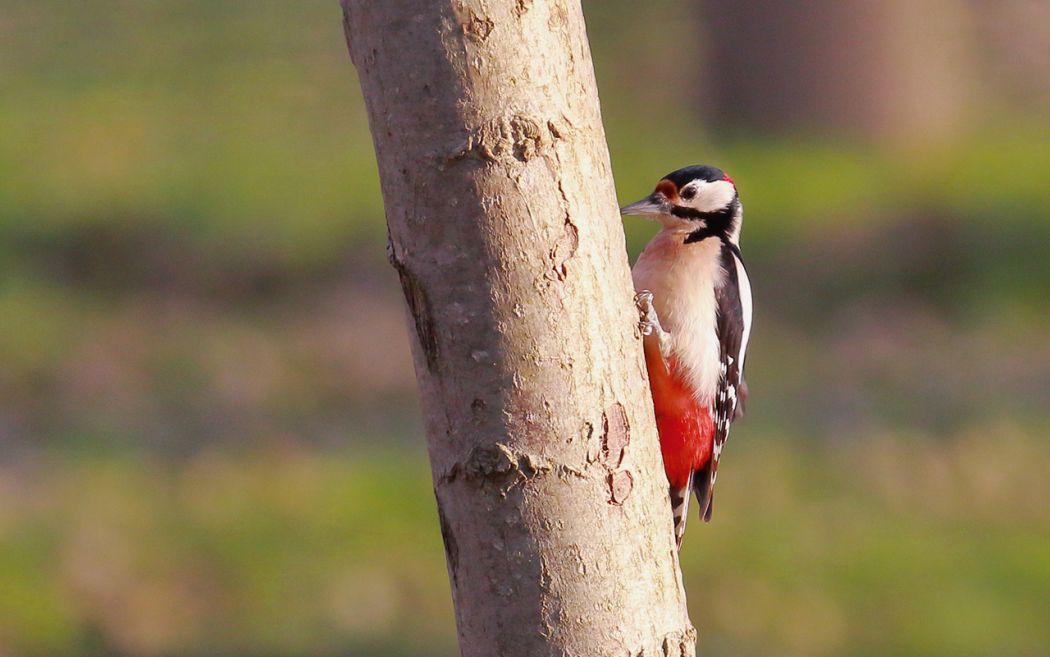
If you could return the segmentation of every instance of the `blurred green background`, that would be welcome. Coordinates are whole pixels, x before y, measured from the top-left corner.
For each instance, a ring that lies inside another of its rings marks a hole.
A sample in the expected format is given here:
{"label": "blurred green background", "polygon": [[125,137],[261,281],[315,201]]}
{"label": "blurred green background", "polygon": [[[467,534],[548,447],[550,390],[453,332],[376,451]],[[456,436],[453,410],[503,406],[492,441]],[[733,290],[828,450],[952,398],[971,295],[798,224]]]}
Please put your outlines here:
{"label": "blurred green background", "polygon": [[[0,0],[0,655],[445,656],[458,652],[398,288],[384,259],[385,230],[371,144],[335,1]],[[633,201],[669,170],[701,161],[730,170],[746,203],[745,251],[756,289],[756,326],[749,355],[750,405],[726,455],[715,520],[691,527],[681,556],[702,655],[1040,656],[1050,653],[1050,105],[1050,10],[1038,0],[905,2],[888,0],[798,3],[593,0],[586,10],[620,198]],[[626,224],[632,257],[654,230],[648,223]]]}

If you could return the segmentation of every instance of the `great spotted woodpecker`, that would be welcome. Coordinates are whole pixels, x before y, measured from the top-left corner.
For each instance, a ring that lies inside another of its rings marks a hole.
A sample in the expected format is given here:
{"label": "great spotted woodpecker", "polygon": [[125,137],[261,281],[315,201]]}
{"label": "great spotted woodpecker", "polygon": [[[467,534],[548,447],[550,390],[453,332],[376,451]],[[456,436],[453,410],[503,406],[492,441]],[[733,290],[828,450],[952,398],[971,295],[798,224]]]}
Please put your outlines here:
{"label": "great spotted woodpecker", "polygon": [[720,169],[709,166],[689,166],[664,176],[650,196],[620,209],[623,215],[639,215],[658,221],[662,226],[638,258],[633,273],[646,359],[665,470],[669,483],[676,542],[681,548],[691,491],[695,493],[704,522],[711,519],[713,491],[720,455],[732,422],[742,410],[747,391],[742,376],[752,317],[751,289],[739,246],[743,210],[734,181]]}

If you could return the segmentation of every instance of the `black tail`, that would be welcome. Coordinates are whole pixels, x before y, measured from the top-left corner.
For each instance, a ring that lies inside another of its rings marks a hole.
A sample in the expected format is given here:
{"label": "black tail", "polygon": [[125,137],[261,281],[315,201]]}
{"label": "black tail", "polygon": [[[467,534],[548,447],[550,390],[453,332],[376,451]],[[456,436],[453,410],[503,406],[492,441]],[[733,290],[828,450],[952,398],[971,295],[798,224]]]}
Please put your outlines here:
{"label": "black tail", "polygon": [[684,488],[677,488],[672,485],[669,489],[674,525],[674,532],[676,543],[676,547],[680,550],[684,534],[688,513],[688,509],[690,498],[690,484],[687,484]]}
{"label": "black tail", "polygon": [[709,522],[712,516],[713,502],[713,491],[715,480],[717,466],[714,458],[711,458],[703,468],[694,472],[692,479],[692,486],[699,503],[699,513],[705,522]]}

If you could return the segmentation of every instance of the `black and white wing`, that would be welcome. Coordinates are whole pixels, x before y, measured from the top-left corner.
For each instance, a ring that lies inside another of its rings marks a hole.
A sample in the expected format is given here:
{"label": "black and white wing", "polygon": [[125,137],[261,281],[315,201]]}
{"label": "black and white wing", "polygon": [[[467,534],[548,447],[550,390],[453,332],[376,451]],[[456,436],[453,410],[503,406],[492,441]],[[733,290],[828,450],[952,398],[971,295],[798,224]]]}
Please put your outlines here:
{"label": "black and white wing", "polygon": [[710,520],[712,512],[713,492],[721,451],[728,437],[730,425],[737,415],[738,404],[746,389],[743,383],[743,370],[752,317],[752,304],[750,283],[738,248],[729,243],[723,243],[721,259],[725,275],[724,282],[715,292],[717,312],[717,334],[720,345],[720,371],[719,386],[711,408],[715,426],[712,457],[706,467],[694,475],[694,491],[699,501],[700,513],[706,522]]}

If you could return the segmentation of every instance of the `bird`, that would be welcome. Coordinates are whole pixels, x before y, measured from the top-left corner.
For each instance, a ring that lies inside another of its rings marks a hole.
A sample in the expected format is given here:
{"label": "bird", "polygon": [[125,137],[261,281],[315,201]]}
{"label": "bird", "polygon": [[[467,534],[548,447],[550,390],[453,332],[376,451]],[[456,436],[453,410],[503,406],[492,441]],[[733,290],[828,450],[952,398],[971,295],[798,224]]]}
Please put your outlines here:
{"label": "bird", "polygon": [[698,500],[700,517],[707,523],[712,517],[713,493],[720,457],[732,422],[741,415],[748,391],[742,375],[752,320],[752,294],[740,247],[743,210],[735,181],[720,168],[694,164],[663,176],[649,196],[621,208],[621,214],[642,216],[660,223],[660,228],[641,253],[632,270],[644,350],[665,473],[668,481],[676,545],[680,551],[692,492]]}

